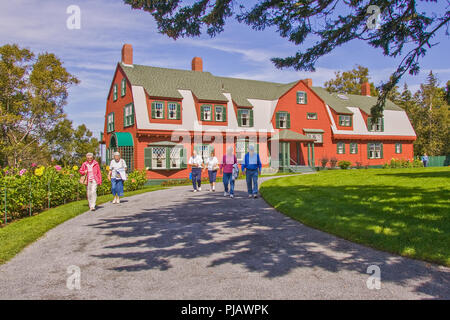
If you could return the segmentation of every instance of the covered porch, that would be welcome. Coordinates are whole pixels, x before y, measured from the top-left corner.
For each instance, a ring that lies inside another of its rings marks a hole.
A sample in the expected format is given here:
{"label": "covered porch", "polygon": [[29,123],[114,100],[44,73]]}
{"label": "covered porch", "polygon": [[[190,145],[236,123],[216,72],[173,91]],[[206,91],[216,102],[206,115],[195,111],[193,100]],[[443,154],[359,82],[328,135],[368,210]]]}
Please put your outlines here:
{"label": "covered porch", "polygon": [[[314,145],[315,139],[287,129],[286,130],[282,130],[273,135],[269,140],[271,153],[271,167],[277,167],[282,171],[302,171],[301,168],[314,168],[315,158]],[[301,149],[301,144],[305,145],[306,153]],[[274,159],[272,154],[278,154],[278,160]]]}

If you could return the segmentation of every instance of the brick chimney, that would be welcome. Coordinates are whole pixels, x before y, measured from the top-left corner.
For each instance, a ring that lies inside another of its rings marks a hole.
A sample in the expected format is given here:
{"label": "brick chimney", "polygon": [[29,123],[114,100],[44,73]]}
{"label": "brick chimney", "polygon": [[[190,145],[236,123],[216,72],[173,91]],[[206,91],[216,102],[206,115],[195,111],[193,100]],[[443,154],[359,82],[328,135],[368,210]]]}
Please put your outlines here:
{"label": "brick chimney", "polygon": [[371,95],[370,93],[371,89],[370,91],[370,86],[369,82],[365,82],[361,84],[361,95],[365,96],[369,96]]}
{"label": "brick chimney", "polygon": [[194,57],[192,60],[192,71],[198,71],[202,72],[203,70],[203,63],[202,58],[198,57]]}
{"label": "brick chimney", "polygon": [[312,80],[311,78],[307,78],[307,79],[302,80],[303,83],[307,85],[307,86],[311,88],[312,86]]}
{"label": "brick chimney", "polygon": [[122,48],[122,63],[128,65],[133,65],[133,48],[131,44],[124,44]]}

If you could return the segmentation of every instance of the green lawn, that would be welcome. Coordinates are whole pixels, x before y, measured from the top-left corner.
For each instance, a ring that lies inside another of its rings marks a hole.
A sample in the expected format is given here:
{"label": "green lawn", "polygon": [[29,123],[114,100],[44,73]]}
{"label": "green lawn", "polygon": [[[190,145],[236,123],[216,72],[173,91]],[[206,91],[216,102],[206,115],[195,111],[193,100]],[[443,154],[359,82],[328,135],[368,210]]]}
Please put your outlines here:
{"label": "green lawn", "polygon": [[450,266],[450,167],[440,168],[382,169],[336,170],[322,171],[316,174],[295,176],[270,180],[262,184],[260,191],[265,200],[281,212],[307,225],[336,235],[343,238],[389,252]]}
{"label": "green lawn", "polygon": [[[64,222],[76,216],[89,210],[87,200],[80,200],[82,201],[73,202],[45,211],[34,216],[15,221],[0,229],[0,264],[4,263],[13,257],[28,245],[35,241],[51,229]],[[159,190],[164,188],[160,186],[148,186],[143,189],[125,193],[125,196],[130,196],[152,191]],[[113,195],[105,195],[97,198],[97,204],[101,204],[113,200]]]}

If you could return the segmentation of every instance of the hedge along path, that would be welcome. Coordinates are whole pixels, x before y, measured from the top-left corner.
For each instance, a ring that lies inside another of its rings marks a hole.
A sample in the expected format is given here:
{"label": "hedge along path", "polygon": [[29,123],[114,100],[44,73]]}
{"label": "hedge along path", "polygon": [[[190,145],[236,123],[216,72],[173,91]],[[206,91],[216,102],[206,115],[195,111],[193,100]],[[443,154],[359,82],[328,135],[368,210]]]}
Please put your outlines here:
{"label": "hedge along path", "polygon": [[[27,246],[43,236],[46,232],[60,224],[88,210],[88,205],[86,200],[80,200],[56,207],[42,212],[36,215],[19,220],[13,222],[0,229],[0,264],[3,264],[12,258]],[[127,192],[126,191],[125,196],[130,196],[157,190],[166,189],[161,186],[148,186],[143,189]],[[97,205],[113,200],[112,195],[105,195],[97,198]]]}

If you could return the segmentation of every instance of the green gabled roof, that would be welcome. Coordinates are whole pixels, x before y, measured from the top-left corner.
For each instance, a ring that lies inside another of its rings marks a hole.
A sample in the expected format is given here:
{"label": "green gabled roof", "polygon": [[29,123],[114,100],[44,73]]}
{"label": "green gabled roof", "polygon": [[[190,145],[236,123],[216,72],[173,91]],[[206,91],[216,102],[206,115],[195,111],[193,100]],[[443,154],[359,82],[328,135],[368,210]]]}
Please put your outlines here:
{"label": "green gabled roof", "polygon": [[224,102],[228,102],[223,93],[230,93],[234,101],[240,106],[252,106],[247,99],[252,99],[273,100],[277,99],[295,85],[297,82],[283,84],[271,82],[223,77],[217,77],[208,72],[203,72],[136,65],[128,66],[121,63],[120,64],[132,85],[138,85],[144,87],[147,92],[152,96],[181,99],[182,97],[178,90],[191,90],[196,97],[201,100],[210,100]]}
{"label": "green gabled roof", "polygon": [[281,97],[286,92],[292,88],[298,81],[285,84],[271,82],[224,77],[216,77],[223,85],[223,91],[231,94],[233,100],[240,106],[252,106],[247,99],[275,100]]}
{"label": "green gabled roof", "polygon": [[271,141],[278,140],[297,141],[315,141],[315,139],[306,136],[297,132],[292,131],[287,129],[279,131],[270,138]]}
{"label": "green gabled roof", "polygon": [[[377,101],[377,97],[357,95],[353,94],[344,94],[341,96],[347,97],[347,99],[339,98],[340,94],[336,93],[329,93],[325,88],[319,87],[312,87],[312,89],[322,100],[339,114],[353,114],[351,110],[347,107],[354,107],[359,108],[365,112],[365,113],[370,114],[371,108],[375,105]],[[386,101],[385,110],[402,111],[402,109],[389,100]]]}

